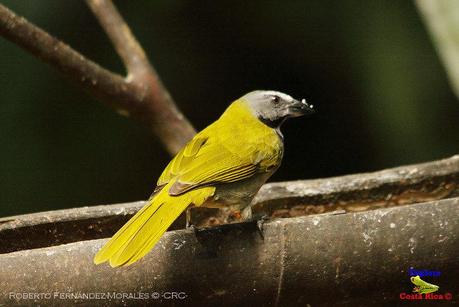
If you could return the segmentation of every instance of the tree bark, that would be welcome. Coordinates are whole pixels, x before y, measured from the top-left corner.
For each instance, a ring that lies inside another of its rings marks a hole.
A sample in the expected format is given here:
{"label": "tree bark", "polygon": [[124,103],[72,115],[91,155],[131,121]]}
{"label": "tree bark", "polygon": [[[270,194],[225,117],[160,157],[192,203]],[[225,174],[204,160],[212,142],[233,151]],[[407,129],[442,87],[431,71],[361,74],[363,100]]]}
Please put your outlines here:
{"label": "tree bark", "polygon": [[132,34],[129,28],[117,11],[112,2],[108,0],[87,0],[89,5],[110,37],[127,68],[128,74],[126,78],[116,73],[107,70],[82,55],[61,41],[19,16],[0,4],[0,35],[9,40],[53,67],[94,97],[123,115],[131,117],[139,121],[158,137],[171,155],[175,155],[195,134],[194,128],[179,110],[154,69],[148,60],[145,53]]}

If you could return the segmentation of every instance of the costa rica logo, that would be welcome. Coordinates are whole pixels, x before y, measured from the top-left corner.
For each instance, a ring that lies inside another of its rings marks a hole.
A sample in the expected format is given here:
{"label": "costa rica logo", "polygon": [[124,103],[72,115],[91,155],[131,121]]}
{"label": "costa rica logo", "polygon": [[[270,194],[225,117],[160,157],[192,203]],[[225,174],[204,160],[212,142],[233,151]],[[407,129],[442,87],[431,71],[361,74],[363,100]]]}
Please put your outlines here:
{"label": "costa rica logo", "polygon": [[410,278],[411,281],[415,286],[413,290],[413,292],[422,294],[431,293],[438,291],[439,287],[439,286],[426,282],[421,279],[419,275]]}
{"label": "costa rica logo", "polygon": [[424,280],[426,277],[431,278],[437,278],[441,275],[441,271],[422,269],[424,270],[414,269],[412,266],[408,271],[409,279],[414,286],[411,293],[402,292],[398,297],[402,300],[452,300],[452,294],[448,292],[442,294],[436,293],[440,288],[439,286],[433,283],[430,283]]}

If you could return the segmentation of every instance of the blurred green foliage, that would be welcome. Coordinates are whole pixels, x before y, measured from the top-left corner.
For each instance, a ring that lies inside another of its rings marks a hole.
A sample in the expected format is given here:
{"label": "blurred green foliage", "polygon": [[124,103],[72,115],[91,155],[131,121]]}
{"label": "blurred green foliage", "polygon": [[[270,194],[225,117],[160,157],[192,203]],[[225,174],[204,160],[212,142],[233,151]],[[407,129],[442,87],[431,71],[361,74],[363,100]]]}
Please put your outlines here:
{"label": "blurred green foliage", "polygon": [[[253,89],[277,89],[313,103],[320,113],[307,119],[289,121],[283,129],[286,141],[284,163],[272,180],[289,180],[321,177],[366,171],[441,158],[458,153],[459,104],[449,88],[445,74],[424,27],[411,1],[187,1],[162,1],[116,1],[117,6],[130,25],[181,108],[197,128],[201,129],[218,117],[230,101]],[[4,39],[0,39],[0,216],[62,208],[138,200],[147,198],[169,157],[157,141],[136,123],[113,112],[92,99],[49,67]],[[123,67],[105,35],[81,0],[9,0],[2,3],[107,68],[123,73]]]}

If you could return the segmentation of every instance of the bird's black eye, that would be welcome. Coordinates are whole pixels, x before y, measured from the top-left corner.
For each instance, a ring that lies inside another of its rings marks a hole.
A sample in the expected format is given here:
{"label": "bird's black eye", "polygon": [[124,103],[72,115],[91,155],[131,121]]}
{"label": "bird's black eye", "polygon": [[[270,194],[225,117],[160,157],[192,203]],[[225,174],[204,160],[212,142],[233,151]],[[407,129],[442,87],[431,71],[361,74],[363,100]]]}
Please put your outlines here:
{"label": "bird's black eye", "polygon": [[276,104],[280,102],[280,98],[277,96],[272,96],[271,99],[272,102]]}

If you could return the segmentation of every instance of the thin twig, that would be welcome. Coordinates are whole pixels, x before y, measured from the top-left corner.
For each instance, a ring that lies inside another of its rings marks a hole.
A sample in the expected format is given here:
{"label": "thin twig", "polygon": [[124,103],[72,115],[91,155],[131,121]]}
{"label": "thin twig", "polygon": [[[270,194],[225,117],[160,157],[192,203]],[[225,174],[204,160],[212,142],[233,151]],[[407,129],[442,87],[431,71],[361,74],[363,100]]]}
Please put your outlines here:
{"label": "thin twig", "polygon": [[[134,118],[144,124],[153,134],[157,135],[169,152],[174,155],[195,134],[195,130],[188,121],[180,112],[150,65],[141,73],[133,67],[140,67],[141,59],[132,59],[125,63],[130,71],[135,69],[137,78],[124,78],[120,75],[107,70],[88,59],[67,45],[31,23],[22,17],[18,16],[4,6],[0,4],[0,35],[4,37],[52,66],[100,101],[113,108],[120,113]],[[128,58],[130,47],[126,48],[123,52]],[[121,26],[127,27],[118,14],[118,19],[122,22]],[[144,53],[136,42],[139,49],[144,56]],[[128,29],[123,31],[131,35]],[[120,47],[116,48],[121,55]],[[119,40],[124,35],[119,34]],[[117,11],[112,4],[113,11]],[[123,57],[123,61],[127,60]]]}
{"label": "thin twig", "polygon": [[132,99],[132,93],[129,89],[131,86],[124,81],[123,77],[107,70],[101,67],[97,64],[87,59],[67,45],[30,23],[25,19],[16,15],[5,7],[0,4],[0,35],[13,42],[52,66],[74,81],[95,96],[99,97],[116,109],[122,111],[130,108],[128,101]]}
{"label": "thin twig", "polygon": [[102,27],[109,37],[126,67],[128,73],[133,75],[140,74],[145,70],[149,70],[151,66],[144,51],[132,33],[130,29],[117,10],[112,1],[98,0],[85,0],[93,13],[97,18]]}

